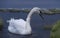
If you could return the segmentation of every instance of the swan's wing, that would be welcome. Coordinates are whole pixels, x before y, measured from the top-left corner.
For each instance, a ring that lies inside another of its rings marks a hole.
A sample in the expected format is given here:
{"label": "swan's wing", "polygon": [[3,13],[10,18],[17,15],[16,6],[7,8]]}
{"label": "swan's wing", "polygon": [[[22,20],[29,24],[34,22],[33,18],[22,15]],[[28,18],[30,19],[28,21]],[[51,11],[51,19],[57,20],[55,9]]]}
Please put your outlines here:
{"label": "swan's wing", "polygon": [[25,29],[26,20],[25,22],[23,19],[18,19],[20,20],[15,20],[14,25],[14,26],[17,32],[18,31],[20,33],[24,31]]}
{"label": "swan's wing", "polygon": [[15,22],[16,26],[23,27],[25,27],[26,21],[22,19],[18,19],[20,20],[15,20]]}

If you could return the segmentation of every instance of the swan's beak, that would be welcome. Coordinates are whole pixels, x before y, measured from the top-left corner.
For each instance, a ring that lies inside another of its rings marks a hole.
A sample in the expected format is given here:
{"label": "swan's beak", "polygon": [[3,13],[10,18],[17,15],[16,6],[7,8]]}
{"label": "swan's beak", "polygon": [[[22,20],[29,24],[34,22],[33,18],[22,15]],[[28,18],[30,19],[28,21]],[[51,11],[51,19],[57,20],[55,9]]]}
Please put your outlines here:
{"label": "swan's beak", "polygon": [[40,14],[39,14],[42,19],[44,20],[43,16]]}
{"label": "swan's beak", "polygon": [[40,11],[39,15],[44,21],[44,17],[42,16],[42,12]]}

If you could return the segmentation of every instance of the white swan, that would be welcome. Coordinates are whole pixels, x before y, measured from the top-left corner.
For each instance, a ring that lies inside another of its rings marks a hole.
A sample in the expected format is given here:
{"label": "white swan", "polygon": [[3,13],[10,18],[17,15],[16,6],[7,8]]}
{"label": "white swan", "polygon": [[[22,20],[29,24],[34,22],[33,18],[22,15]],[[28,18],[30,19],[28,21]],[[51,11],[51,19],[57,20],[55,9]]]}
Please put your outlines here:
{"label": "white swan", "polygon": [[40,14],[40,10],[39,12],[40,8],[36,7],[34,7],[30,12],[27,17],[26,20],[26,21],[22,19],[17,19],[11,18],[11,20],[6,21],[9,22],[8,31],[12,33],[24,35],[31,34],[32,30],[30,24],[30,20],[33,13],[37,13]]}

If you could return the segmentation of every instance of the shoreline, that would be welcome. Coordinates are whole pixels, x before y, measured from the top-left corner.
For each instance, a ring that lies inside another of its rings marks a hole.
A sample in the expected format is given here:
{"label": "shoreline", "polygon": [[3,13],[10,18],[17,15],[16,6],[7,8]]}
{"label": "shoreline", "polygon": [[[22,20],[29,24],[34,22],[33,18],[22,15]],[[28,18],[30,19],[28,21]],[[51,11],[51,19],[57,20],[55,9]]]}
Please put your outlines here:
{"label": "shoreline", "polygon": [[[17,13],[22,12],[29,13],[31,9],[25,8],[24,9],[22,8],[23,9],[17,8],[0,8],[0,12],[9,12],[13,13],[13,12]],[[47,9],[41,8],[40,12],[41,10],[43,14],[50,15],[56,14],[60,14],[60,9],[58,8],[51,9]],[[49,10],[48,11],[48,12],[45,11]]]}

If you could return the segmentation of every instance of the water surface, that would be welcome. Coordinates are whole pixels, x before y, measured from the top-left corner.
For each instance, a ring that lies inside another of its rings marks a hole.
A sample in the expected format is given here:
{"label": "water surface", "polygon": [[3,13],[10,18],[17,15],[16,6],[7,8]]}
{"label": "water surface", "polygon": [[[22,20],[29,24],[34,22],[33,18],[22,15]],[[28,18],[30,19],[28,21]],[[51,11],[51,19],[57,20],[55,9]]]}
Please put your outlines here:
{"label": "water surface", "polygon": [[0,12],[0,16],[3,17],[4,21],[3,36],[3,38],[6,38],[4,37],[9,38],[16,38],[14,37],[19,38],[49,38],[50,36],[50,30],[45,30],[41,28],[45,25],[50,25],[54,23],[55,22],[60,19],[59,15],[60,17],[59,13],[58,15],[48,15],[50,16],[46,15],[42,15],[44,16],[44,20],[42,20],[39,16],[39,15],[34,14],[32,17],[31,21],[31,25],[33,32],[32,30],[32,35],[24,36],[14,34],[10,33],[9,33],[7,29],[9,24],[5,21],[9,20],[11,18],[15,18],[16,19],[21,18],[25,20],[26,20],[27,15],[28,14],[24,13],[20,12],[22,13],[3,13],[5,14],[1,13]]}

